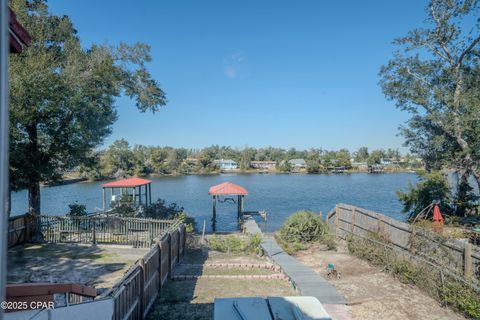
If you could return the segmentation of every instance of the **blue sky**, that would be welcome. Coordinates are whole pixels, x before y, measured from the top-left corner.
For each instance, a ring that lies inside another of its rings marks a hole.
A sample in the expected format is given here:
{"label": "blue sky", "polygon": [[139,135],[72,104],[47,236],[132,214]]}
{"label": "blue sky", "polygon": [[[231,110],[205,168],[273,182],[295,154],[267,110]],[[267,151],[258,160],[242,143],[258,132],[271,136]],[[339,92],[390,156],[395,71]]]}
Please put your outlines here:
{"label": "blue sky", "polygon": [[150,45],[153,61],[147,66],[168,96],[169,104],[156,114],[138,112],[133,101],[126,98],[118,99],[119,119],[105,145],[123,137],[133,144],[182,146],[194,149],[216,144],[242,148],[247,145],[255,147],[268,146],[304,148],[319,147],[330,149],[347,148],[353,150],[361,146],[372,148],[402,147],[403,138],[398,136],[398,126],[406,120],[408,115],[395,109],[393,104],[384,97],[378,84],[379,67],[390,59],[394,50],[392,40],[421,25],[425,17],[425,1],[415,0],[391,1],[378,0],[358,1],[207,1],[123,1],[87,1],[49,0],[52,13],[70,15],[85,47],[93,43],[108,44],[144,42]]}

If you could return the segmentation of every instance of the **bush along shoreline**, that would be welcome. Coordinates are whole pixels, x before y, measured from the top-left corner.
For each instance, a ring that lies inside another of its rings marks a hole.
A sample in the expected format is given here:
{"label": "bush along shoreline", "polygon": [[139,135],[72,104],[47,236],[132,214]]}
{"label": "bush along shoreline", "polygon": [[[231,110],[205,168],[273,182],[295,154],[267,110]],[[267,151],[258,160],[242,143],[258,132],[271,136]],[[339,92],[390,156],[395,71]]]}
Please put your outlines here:
{"label": "bush along shoreline", "polygon": [[309,244],[317,243],[325,245],[329,251],[336,248],[334,236],[330,232],[328,225],[322,220],[321,216],[313,212],[304,210],[295,213],[290,216],[275,235],[277,241],[287,254],[292,254],[298,251],[306,249]]}

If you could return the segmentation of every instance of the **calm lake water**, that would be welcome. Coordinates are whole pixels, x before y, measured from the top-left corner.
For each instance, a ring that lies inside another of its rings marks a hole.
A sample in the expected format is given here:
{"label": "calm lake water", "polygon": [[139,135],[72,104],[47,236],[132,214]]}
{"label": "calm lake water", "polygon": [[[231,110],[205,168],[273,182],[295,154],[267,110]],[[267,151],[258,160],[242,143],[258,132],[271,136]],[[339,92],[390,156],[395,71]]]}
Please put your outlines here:
{"label": "calm lake water", "polygon": [[[355,173],[357,174],[327,175],[283,174],[228,174],[201,176],[187,176],[152,178],[152,199],[162,198],[184,207],[188,214],[195,217],[200,227],[206,219],[209,229],[213,202],[207,192],[211,186],[228,181],[245,187],[250,193],[245,199],[245,211],[265,210],[268,212],[268,223],[260,226],[270,232],[276,230],[290,214],[298,210],[307,209],[317,212],[322,211],[325,215],[338,203],[347,203],[386,214],[400,220],[404,219],[405,215],[395,193],[400,190],[407,190],[409,183],[417,182],[417,176],[411,173],[373,174]],[[75,202],[86,205],[90,213],[102,206],[101,182],[86,182],[59,186],[41,188],[42,201],[41,206],[42,213],[60,215],[68,211],[68,205]],[[236,230],[236,204],[220,203],[217,207],[217,231]],[[12,215],[25,213],[27,208],[27,191],[12,193]]]}

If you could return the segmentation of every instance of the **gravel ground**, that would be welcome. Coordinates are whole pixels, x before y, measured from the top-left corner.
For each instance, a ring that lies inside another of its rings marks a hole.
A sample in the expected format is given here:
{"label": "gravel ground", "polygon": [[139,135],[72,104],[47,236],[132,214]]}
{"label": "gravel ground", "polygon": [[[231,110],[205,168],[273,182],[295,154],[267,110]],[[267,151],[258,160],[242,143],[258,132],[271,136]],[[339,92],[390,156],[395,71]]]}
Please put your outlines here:
{"label": "gravel ground", "polygon": [[295,257],[312,268],[321,275],[327,279],[326,268],[327,263],[333,263],[336,269],[340,271],[341,275],[340,279],[330,280],[340,293],[344,295],[351,309],[352,319],[371,320],[382,319],[386,320],[409,319],[414,320],[443,319],[456,320],[467,319],[453,311],[443,307],[436,301],[414,286],[404,284],[378,268],[369,264],[365,261],[349,255],[344,243],[340,243],[337,251],[327,251],[321,246],[313,246],[307,250],[298,252]]}

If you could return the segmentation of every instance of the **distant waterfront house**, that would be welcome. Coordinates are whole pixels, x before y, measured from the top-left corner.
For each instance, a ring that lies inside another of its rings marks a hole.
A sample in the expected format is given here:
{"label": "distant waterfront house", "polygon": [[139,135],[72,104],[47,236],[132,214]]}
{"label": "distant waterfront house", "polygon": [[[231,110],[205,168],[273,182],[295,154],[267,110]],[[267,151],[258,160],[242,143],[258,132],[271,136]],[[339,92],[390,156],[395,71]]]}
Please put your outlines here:
{"label": "distant waterfront house", "polygon": [[251,161],[250,164],[251,167],[256,169],[271,170],[275,170],[276,168],[276,162],[274,161]]}
{"label": "distant waterfront house", "polygon": [[238,168],[238,165],[236,161],[229,159],[222,159],[218,160],[214,160],[214,164],[218,166],[221,170],[233,170]]}
{"label": "distant waterfront house", "polygon": [[380,164],[386,166],[387,166],[393,163],[394,162],[390,159],[383,158],[382,160],[381,158]]}
{"label": "distant waterfront house", "polygon": [[360,171],[368,171],[368,163],[366,162],[351,162],[351,166],[354,168],[356,168]]}
{"label": "distant waterfront house", "polygon": [[303,159],[292,159],[288,161],[291,166],[295,169],[302,169],[306,168],[306,161]]}

